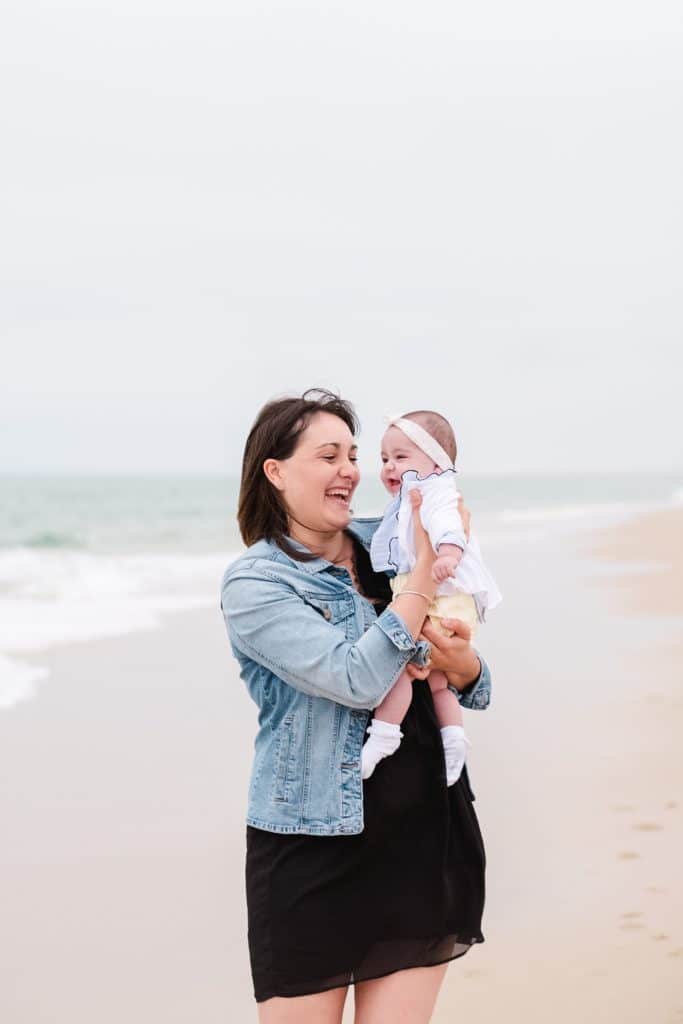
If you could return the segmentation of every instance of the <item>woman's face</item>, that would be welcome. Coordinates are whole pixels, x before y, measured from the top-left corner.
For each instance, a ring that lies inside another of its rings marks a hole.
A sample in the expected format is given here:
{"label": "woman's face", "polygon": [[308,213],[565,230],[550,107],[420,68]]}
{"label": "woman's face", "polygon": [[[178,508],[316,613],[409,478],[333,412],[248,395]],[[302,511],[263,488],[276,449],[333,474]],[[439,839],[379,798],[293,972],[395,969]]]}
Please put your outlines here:
{"label": "woman's face", "polygon": [[296,449],[287,460],[266,460],[263,471],[282,494],[290,519],[301,526],[317,532],[334,532],[344,529],[352,519],[351,499],[361,477],[357,463],[357,446],[350,430],[343,420],[333,414],[321,412],[314,415],[300,437]]}

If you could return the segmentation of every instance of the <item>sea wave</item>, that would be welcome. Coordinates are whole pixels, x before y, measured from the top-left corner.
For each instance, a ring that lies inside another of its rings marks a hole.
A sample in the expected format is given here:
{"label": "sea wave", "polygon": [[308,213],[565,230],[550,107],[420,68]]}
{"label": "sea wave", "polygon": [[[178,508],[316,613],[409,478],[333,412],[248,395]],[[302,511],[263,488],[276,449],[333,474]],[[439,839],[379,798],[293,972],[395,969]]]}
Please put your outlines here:
{"label": "sea wave", "polygon": [[23,547],[0,551],[0,707],[8,706],[33,695],[33,684],[48,673],[42,666],[32,665],[16,657],[46,648],[159,627],[164,613],[214,604],[218,609],[220,580],[225,567],[239,554],[167,555],[100,555],[61,549],[40,549]]}
{"label": "sea wave", "polygon": [[48,675],[48,670],[42,667],[0,655],[0,710],[6,709],[35,696],[36,691],[35,683]]}
{"label": "sea wave", "polygon": [[73,534],[45,531],[26,537],[21,544],[27,548],[64,549],[78,550],[85,547],[84,541]]}
{"label": "sea wave", "polygon": [[616,523],[622,522],[646,511],[652,506],[643,502],[617,502],[613,503],[595,503],[556,505],[542,505],[502,510],[498,515],[498,521],[509,525],[546,524],[566,525],[572,527],[606,525],[611,522]]}

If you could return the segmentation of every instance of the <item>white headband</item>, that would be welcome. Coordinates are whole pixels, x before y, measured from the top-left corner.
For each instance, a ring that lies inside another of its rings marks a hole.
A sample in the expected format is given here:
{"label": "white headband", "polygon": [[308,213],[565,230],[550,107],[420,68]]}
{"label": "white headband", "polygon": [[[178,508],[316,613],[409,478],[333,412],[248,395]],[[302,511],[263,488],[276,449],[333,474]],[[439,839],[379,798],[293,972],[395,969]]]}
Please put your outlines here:
{"label": "white headband", "polygon": [[401,430],[426,454],[443,470],[454,468],[454,463],[443,448],[424,428],[414,421],[403,418],[399,415],[386,415],[385,420],[388,426],[394,426]]}

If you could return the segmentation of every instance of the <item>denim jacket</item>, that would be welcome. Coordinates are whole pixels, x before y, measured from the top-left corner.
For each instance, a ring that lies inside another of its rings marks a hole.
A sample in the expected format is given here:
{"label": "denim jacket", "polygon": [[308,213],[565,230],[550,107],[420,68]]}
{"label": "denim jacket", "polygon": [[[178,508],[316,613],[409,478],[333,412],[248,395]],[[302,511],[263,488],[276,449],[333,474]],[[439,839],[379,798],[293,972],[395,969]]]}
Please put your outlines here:
{"label": "denim jacket", "polygon": [[[378,616],[372,603],[357,592],[346,569],[319,558],[304,563],[292,559],[271,541],[262,538],[230,565],[223,578],[221,605],[232,650],[240,665],[240,674],[259,710],[246,823],[271,832],[322,835],[358,834],[363,831],[363,799],[360,754],[371,709],[379,704],[410,660],[423,666],[430,650],[427,641],[414,641],[404,621],[389,607]],[[483,660],[480,676],[462,692],[451,686],[463,707],[486,708],[490,698],[490,674]],[[368,551],[372,537],[381,519],[354,519],[347,529]],[[289,538],[295,549],[307,550]]]}

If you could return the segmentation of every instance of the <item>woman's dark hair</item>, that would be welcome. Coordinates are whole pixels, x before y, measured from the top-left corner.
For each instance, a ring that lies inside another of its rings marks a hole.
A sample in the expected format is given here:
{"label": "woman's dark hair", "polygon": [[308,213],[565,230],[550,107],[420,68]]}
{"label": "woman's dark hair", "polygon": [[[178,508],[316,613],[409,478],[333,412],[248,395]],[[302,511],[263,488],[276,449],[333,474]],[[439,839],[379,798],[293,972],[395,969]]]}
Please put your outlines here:
{"label": "woman's dark hair", "polygon": [[300,437],[316,413],[323,412],[338,416],[349,428],[354,437],[359,433],[359,422],[353,406],[331,391],[320,388],[313,388],[305,391],[301,397],[288,397],[270,401],[260,411],[247,437],[243,458],[237,518],[241,536],[244,542],[248,546],[263,538],[271,539],[289,556],[300,561],[309,561],[318,556],[294,549],[287,541],[288,521],[286,507],[280,492],[269,481],[263,470],[264,461],[268,459],[284,460],[291,456],[298,444]]}

